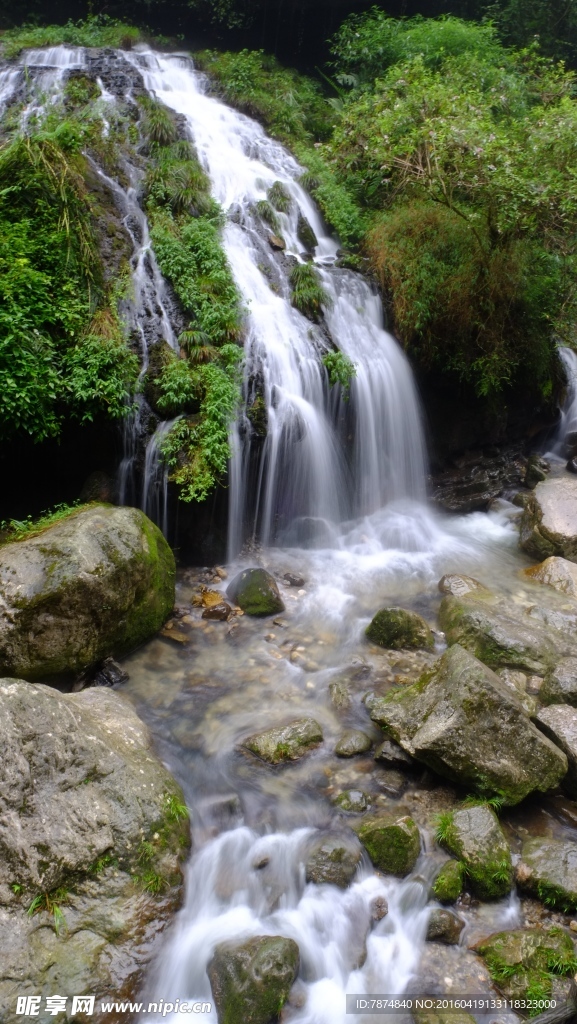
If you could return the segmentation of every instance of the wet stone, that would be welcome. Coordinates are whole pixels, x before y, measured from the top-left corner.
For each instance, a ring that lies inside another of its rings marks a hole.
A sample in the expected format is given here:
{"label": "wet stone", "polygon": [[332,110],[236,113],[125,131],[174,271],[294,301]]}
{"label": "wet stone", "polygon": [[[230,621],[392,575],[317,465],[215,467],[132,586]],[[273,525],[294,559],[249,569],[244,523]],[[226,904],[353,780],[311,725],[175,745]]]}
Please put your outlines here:
{"label": "wet stone", "polygon": [[299,575],[289,572],[284,574],[283,578],[291,587],[300,588],[304,587],[306,582],[304,578]]}
{"label": "wet stone", "polygon": [[219,621],[227,621],[232,612],[231,606],[225,602],[221,602],[205,608],[202,614],[202,618],[205,619]]}
{"label": "wet stone", "polygon": [[483,591],[487,589],[484,585],[474,578],[465,575],[457,574],[446,574],[440,580],[438,584],[438,589],[441,593],[459,597],[471,592],[478,591]]}
{"label": "wet stone", "polygon": [[277,1018],[298,972],[300,958],[298,946],[293,940],[278,936],[257,936],[241,944],[223,943],[217,946],[207,969],[220,1024],[238,1024],[242,1021],[252,1024],[268,1024]]}
{"label": "wet stone", "polygon": [[416,765],[414,761],[409,754],[404,751],[402,747],[393,740],[389,739],[385,739],[376,749],[374,755],[375,760],[382,763],[391,768],[404,768]]}
{"label": "wet stone", "polygon": [[461,933],[465,925],[465,921],[453,912],[445,909],[433,909],[429,916],[426,935],[427,941],[434,941],[443,943],[447,945],[454,945],[459,944]]}
{"label": "wet stone", "polygon": [[408,785],[408,780],[399,770],[385,768],[373,772],[372,777],[382,791],[388,796],[395,798],[401,797]]}
{"label": "wet stone", "polygon": [[510,891],[513,880],[513,872],[510,849],[494,812],[488,806],[480,805],[462,809],[443,816],[438,829],[441,844],[464,864],[473,893],[483,899],[493,899],[502,897]]}
{"label": "wet stone", "polygon": [[464,877],[464,866],[461,861],[453,860],[449,860],[439,871],[432,887],[432,894],[440,903],[455,903],[463,891]]}
{"label": "wet stone", "polygon": [[374,815],[365,819],[355,826],[355,830],[375,867],[385,873],[404,877],[412,871],[420,853],[420,834],[414,821],[408,816],[397,818],[387,815]]}
{"label": "wet stone", "polygon": [[397,650],[408,648],[434,648],[434,639],[432,631],[424,619],[416,613],[402,608],[391,607],[382,609],[376,614],[366,630],[366,635],[369,640],[379,646],[390,649]]}
{"label": "wet stone", "polygon": [[346,758],[365,753],[371,748],[372,742],[370,738],[366,733],[356,730],[349,730],[341,735],[335,747],[335,754],[340,757]]}
{"label": "wet stone", "polygon": [[561,784],[570,796],[577,797],[577,708],[564,704],[546,706],[541,709],[536,718],[536,722],[545,733],[567,756],[568,764],[568,771]]}
{"label": "wet stone", "polygon": [[378,896],[373,899],[370,906],[371,917],[373,921],[377,922],[383,919],[388,914],[388,903],[384,896]]}
{"label": "wet stone", "polygon": [[285,610],[276,582],[271,574],[261,568],[250,568],[244,570],[235,577],[227,588],[227,596],[241,608],[246,614],[254,616],[266,616],[280,613]]}
{"label": "wet stone", "polygon": [[345,681],[341,679],[334,679],[329,684],[329,693],[331,701],[337,709],[342,710],[350,707],[352,701],[350,691]]}
{"label": "wet stone", "polygon": [[294,721],[282,727],[264,731],[245,740],[243,746],[269,764],[275,765],[284,762],[297,760],[324,740],[320,725],[311,718],[302,718]]}
{"label": "wet stone", "polygon": [[372,801],[371,795],[359,790],[347,790],[338,795],[335,799],[334,803],[344,811],[354,813],[362,813],[366,811],[370,805]]}
{"label": "wet stone", "polygon": [[538,582],[573,597],[577,596],[577,565],[567,559],[556,556],[551,556],[539,564],[524,570],[524,575],[533,582]]}
{"label": "wet stone", "polygon": [[570,657],[561,659],[554,669],[547,673],[539,690],[539,699],[544,705],[557,704],[566,704],[577,708],[577,658]]}
{"label": "wet stone", "polygon": [[309,852],[306,863],[306,881],[318,884],[331,884],[345,889],[352,881],[362,856],[362,849],[356,837],[352,834],[348,836],[322,836],[315,840]]}

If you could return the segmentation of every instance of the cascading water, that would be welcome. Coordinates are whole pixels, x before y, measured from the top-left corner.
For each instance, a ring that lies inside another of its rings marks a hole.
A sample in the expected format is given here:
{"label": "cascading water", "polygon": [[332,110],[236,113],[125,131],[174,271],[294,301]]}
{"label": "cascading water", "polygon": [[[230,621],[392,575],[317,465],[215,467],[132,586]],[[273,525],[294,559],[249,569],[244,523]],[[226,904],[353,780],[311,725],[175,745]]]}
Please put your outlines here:
{"label": "cascading water", "polygon": [[570,435],[574,434],[577,438],[577,355],[573,350],[562,346],[559,350],[559,355],[565,370],[567,381],[567,390],[565,400],[560,411],[560,417],[549,454],[563,459],[567,459],[567,443]]}

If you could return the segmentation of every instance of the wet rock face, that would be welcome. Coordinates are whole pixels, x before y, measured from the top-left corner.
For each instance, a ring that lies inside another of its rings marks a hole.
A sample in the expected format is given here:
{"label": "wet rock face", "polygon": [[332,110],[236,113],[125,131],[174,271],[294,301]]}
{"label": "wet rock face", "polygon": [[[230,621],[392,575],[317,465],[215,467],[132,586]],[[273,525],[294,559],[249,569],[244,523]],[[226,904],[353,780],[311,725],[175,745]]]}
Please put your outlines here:
{"label": "wet rock face", "polygon": [[266,616],[279,613],[285,610],[285,606],[281,598],[276,582],[272,576],[262,568],[252,568],[244,570],[235,577],[227,589],[227,596],[238,605],[245,613],[255,616]]}
{"label": "wet rock face", "polygon": [[404,877],[412,871],[420,853],[420,835],[415,822],[409,817],[394,818],[389,815],[374,815],[366,818],[354,828],[375,867],[386,873]]}
{"label": "wet rock face", "polygon": [[362,856],[362,849],[353,834],[347,836],[327,836],[316,839],[308,855],[306,863],[306,881],[318,884],[325,883],[335,885],[341,888],[346,888],[353,879]]}
{"label": "wet rock face", "polygon": [[47,681],[76,675],[108,655],[126,653],[152,636],[163,624],[174,604],[175,572],[174,556],[160,530],[138,509],[96,506],[70,516],[31,539],[6,544],[0,548],[0,672],[19,678]]}
{"label": "wet rock face", "polygon": [[520,544],[525,551],[537,558],[546,559],[550,556],[560,556],[572,562],[577,562],[577,477],[568,475],[545,480],[537,485],[530,499],[525,506],[521,522]]}
{"label": "wet rock face", "polygon": [[[511,999],[534,998],[547,998],[551,993],[553,975],[566,975],[574,972],[575,958],[573,943],[569,935],[560,928],[555,927],[548,930],[540,928],[519,929],[494,934],[477,945],[476,949],[485,960],[503,993]],[[538,986],[540,995],[534,995]]]}
{"label": "wet rock face", "polygon": [[551,705],[541,709],[536,718],[536,722],[544,732],[567,756],[569,768],[567,774],[563,780],[563,787],[573,798],[577,797],[577,709],[568,705]]}
{"label": "wet rock face", "polygon": [[577,708],[577,656],[561,659],[554,669],[547,673],[539,692],[539,699],[544,705],[557,704],[566,704]]}
{"label": "wet rock face", "polygon": [[220,1024],[269,1024],[277,1018],[298,972],[299,964],[299,948],[293,940],[278,936],[257,936],[242,944],[223,943],[217,946],[207,969]]}
{"label": "wet rock face", "polygon": [[462,862],[473,893],[482,899],[493,899],[500,898],[508,893],[512,887],[513,873],[510,849],[495,814],[489,807],[480,805],[462,809],[444,816],[440,839],[444,847]]}
{"label": "wet rock face", "polygon": [[374,760],[391,768],[397,768],[406,769],[414,766],[415,762],[406,752],[401,746],[391,739],[384,739],[377,747],[374,754]]}
{"label": "wet rock face", "polygon": [[485,591],[487,588],[473,577],[454,573],[452,574],[445,574],[438,583],[438,588],[441,593],[459,597],[464,596],[465,594],[477,591]]}
{"label": "wet rock face", "polygon": [[552,839],[535,838],[527,840],[523,845],[520,860],[516,867],[516,880],[519,887],[542,901],[546,901],[548,906],[567,912],[574,912],[577,908],[577,848],[574,842]]}
{"label": "wet rock face", "polygon": [[[104,998],[121,989],[134,995],[152,953],[151,943],[180,902],[182,887],[180,859],[187,851],[189,826],[179,788],[151,750],[148,731],[125,699],[103,687],[65,695],[46,686],[6,678],[0,681],[0,907],[3,924],[0,934],[0,1006],[13,1006],[14,978],[27,978],[31,991],[72,996],[86,991]],[[37,899],[36,912],[30,916],[26,911]]]}
{"label": "wet rock face", "polygon": [[273,765],[288,761],[293,761],[298,759],[323,741],[323,736],[321,728],[317,722],[311,718],[303,718],[292,722],[282,727],[264,731],[250,737],[244,741],[243,746],[266,762]]}
{"label": "wet rock face", "polygon": [[537,565],[524,570],[524,574],[532,581],[547,585],[562,593],[568,594],[574,597],[577,596],[577,566],[567,559],[555,556],[551,556]]}
{"label": "wet rock face", "polygon": [[434,646],[434,638],[432,632],[424,619],[416,613],[400,608],[384,608],[377,613],[366,630],[366,636],[372,642],[382,647],[395,650],[424,648],[429,649]]}
{"label": "wet rock face", "polygon": [[465,925],[465,921],[453,912],[442,909],[434,909],[430,912],[427,928],[427,941],[434,941],[443,943],[447,945],[454,945],[459,944],[461,933]]}
{"label": "wet rock face", "polygon": [[544,792],[555,787],[567,771],[567,757],[532,724],[515,696],[492,671],[456,644],[445,653],[431,673],[425,673],[416,684],[383,697],[372,696],[366,700],[372,719],[379,724],[412,756],[440,774],[471,789],[500,795],[507,804],[516,804],[532,791]]}

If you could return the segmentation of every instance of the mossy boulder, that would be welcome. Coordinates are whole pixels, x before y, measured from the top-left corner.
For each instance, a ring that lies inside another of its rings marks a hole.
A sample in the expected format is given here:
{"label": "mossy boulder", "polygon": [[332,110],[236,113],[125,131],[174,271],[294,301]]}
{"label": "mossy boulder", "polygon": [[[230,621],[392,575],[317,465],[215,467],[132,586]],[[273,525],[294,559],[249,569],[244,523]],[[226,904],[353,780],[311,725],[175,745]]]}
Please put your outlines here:
{"label": "mossy boulder", "polygon": [[547,929],[539,928],[518,929],[494,934],[476,945],[476,950],[483,958],[493,979],[503,993],[510,999],[547,999],[551,994],[553,977],[573,974],[577,969],[577,961],[572,940],[568,934],[558,927]]}
{"label": "mossy boulder", "polygon": [[297,225],[297,236],[303,247],[308,252],[313,253],[318,245],[318,240],[314,231],[309,222],[299,210]]}
{"label": "mossy boulder", "polygon": [[233,579],[227,589],[227,596],[233,601],[247,614],[254,616],[269,616],[284,611],[285,607],[280,595],[275,579],[265,570],[261,568],[250,568],[242,571]]}
{"label": "mossy boulder", "polygon": [[516,867],[516,880],[519,887],[552,908],[574,913],[577,909],[577,846],[572,840],[534,838],[525,841],[522,847],[520,859]]}
{"label": "mossy boulder", "polygon": [[544,681],[539,691],[539,699],[541,703],[546,705],[555,704],[566,704],[577,708],[577,657],[567,657],[560,660],[557,665],[546,674]]}
{"label": "mossy boulder", "polygon": [[420,852],[420,834],[417,826],[411,818],[406,816],[395,819],[394,816],[379,814],[364,818],[361,822],[354,826],[359,839],[367,851],[372,862],[377,868],[385,873],[404,877],[413,870]]}
{"label": "mossy boulder", "polygon": [[550,478],[538,483],[533,493],[525,504],[521,521],[520,544],[525,551],[534,557],[544,560],[551,556],[560,556],[577,563],[577,477],[566,475]]}
{"label": "mossy boulder", "polygon": [[485,795],[497,795],[507,804],[516,804],[532,791],[545,792],[555,787],[567,772],[567,757],[529,719],[514,693],[505,686],[498,676],[460,646],[455,644],[439,660],[432,671],[427,672],[414,684],[381,697],[373,696],[365,700],[372,718],[412,756],[443,776]]}
{"label": "mossy boulder", "polygon": [[315,838],[309,850],[306,862],[306,881],[318,884],[332,884],[344,889],[351,883],[361,859],[362,851],[360,844],[353,833],[346,835],[326,835]]}
{"label": "mossy boulder", "polygon": [[434,636],[426,621],[418,614],[398,607],[382,608],[374,617],[366,630],[366,636],[372,642],[382,647],[395,650],[404,649],[417,649],[422,648],[429,649],[434,647]]}
{"label": "mossy boulder", "polygon": [[464,885],[464,866],[460,861],[454,860],[449,860],[441,868],[436,877],[432,887],[432,894],[439,902],[448,904],[456,902],[456,901],[463,891]]}
{"label": "mossy boulder", "polygon": [[241,944],[223,943],[218,945],[208,965],[208,973],[218,1017],[219,1024],[268,1024],[277,1020],[298,972],[300,959],[298,946],[293,940],[279,936],[257,936]]}
{"label": "mossy boulder", "polygon": [[577,567],[573,562],[561,557],[551,556],[540,563],[524,570],[524,574],[530,581],[544,584],[562,593],[567,594],[573,597],[577,596]]}
{"label": "mossy boulder", "polygon": [[263,760],[273,765],[298,759],[323,741],[323,734],[320,725],[311,718],[304,718],[293,721],[282,727],[263,731],[250,737],[244,741],[243,746]]}
{"label": "mossy boulder", "polygon": [[458,945],[461,934],[466,922],[455,913],[444,909],[435,908],[430,911],[427,927],[427,932],[426,937],[427,941],[433,941],[440,942],[447,945]]}
{"label": "mossy boulder", "polygon": [[[97,1003],[119,989],[134,999],[152,953],[154,940],[180,904],[183,890],[181,863],[189,847],[189,822],[181,791],[152,750],[149,733],[127,700],[108,688],[92,688],[77,694],[64,694],[47,686],[14,679],[1,679],[0,688],[0,913],[4,925],[0,933],[0,1003],[3,1023],[15,1024],[14,979],[24,979],[32,992],[71,997],[83,991],[96,994]],[[26,913],[36,900],[35,913]]]}
{"label": "mossy boulder", "polygon": [[360,790],[346,790],[341,793],[334,799],[334,803],[343,811],[353,813],[364,813],[373,801],[372,795]]}
{"label": "mossy boulder", "polygon": [[371,748],[372,742],[370,738],[365,732],[358,730],[346,730],[339,738],[335,747],[335,754],[340,757],[344,758],[348,758],[365,753]]}
{"label": "mossy boulder", "polygon": [[169,614],[174,604],[175,586],[175,563],[173,553],[160,531],[139,509],[96,505],[72,514],[37,535],[0,546],[0,672],[20,678],[50,682],[74,676],[109,655],[119,656],[135,648],[155,634]]}
{"label": "mossy boulder", "polygon": [[559,656],[557,637],[537,623],[525,621],[508,606],[504,607],[500,602],[480,597],[477,591],[459,598],[448,595],[442,600],[439,612],[439,623],[446,636],[449,645],[459,644],[485,664],[494,669],[503,666],[522,669],[532,673],[542,674],[555,663]]}
{"label": "mossy boulder", "polygon": [[510,849],[493,809],[484,805],[477,805],[441,815],[438,831],[438,837],[442,846],[456,857],[462,864],[471,888],[475,895],[484,900],[501,898],[510,891],[513,881],[513,870]]}

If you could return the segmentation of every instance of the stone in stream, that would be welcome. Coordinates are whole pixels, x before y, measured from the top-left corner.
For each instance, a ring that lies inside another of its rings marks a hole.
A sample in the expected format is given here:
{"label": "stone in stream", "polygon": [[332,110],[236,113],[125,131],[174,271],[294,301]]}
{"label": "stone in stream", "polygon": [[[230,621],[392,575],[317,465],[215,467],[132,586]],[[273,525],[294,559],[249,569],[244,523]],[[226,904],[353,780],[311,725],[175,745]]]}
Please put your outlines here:
{"label": "stone in stream", "polygon": [[524,575],[533,582],[538,582],[553,588],[558,591],[574,597],[577,596],[577,567],[573,561],[557,556],[551,556],[539,564],[524,570]]}
{"label": "stone in stream", "polygon": [[474,578],[465,575],[452,573],[443,575],[438,584],[438,589],[441,593],[459,597],[464,596],[465,594],[477,591],[486,591],[487,589],[484,585]]}
{"label": "stone in stream", "polygon": [[429,649],[434,647],[434,635],[426,622],[419,614],[397,607],[383,608],[375,615],[365,632],[368,639],[379,646],[393,650],[422,648]]}
{"label": "stone in stream", "polygon": [[357,813],[364,813],[373,801],[371,795],[359,790],[346,790],[338,795],[333,802],[346,812]]}
{"label": "stone in stream", "polygon": [[338,710],[343,710],[351,706],[352,700],[349,688],[345,680],[338,678],[330,681],[328,689],[331,701]]}
{"label": "stone in stream", "polygon": [[263,568],[249,568],[241,572],[232,580],[227,589],[227,596],[234,602],[247,614],[254,616],[266,616],[276,614],[285,610],[285,606],[282,600],[274,577]]}
{"label": "stone in stream", "polygon": [[437,836],[442,846],[462,862],[471,888],[474,894],[483,900],[500,898],[510,891],[513,881],[513,870],[510,849],[494,811],[486,805],[478,805],[447,813],[440,817]]}
{"label": "stone in stream", "polygon": [[454,904],[463,891],[464,885],[464,866],[462,862],[457,860],[448,860],[441,868],[436,877],[432,887],[432,894],[440,903]]}
{"label": "stone in stream", "polygon": [[275,765],[284,762],[297,760],[323,741],[322,729],[318,723],[311,718],[304,718],[293,721],[282,727],[263,731],[250,737],[244,741],[243,746],[269,764]]}
{"label": "stone in stream", "polygon": [[312,227],[308,221],[299,210],[297,225],[297,236],[306,251],[314,253],[314,251],[318,245],[318,240]]}
{"label": "stone in stream", "polygon": [[268,1024],[277,1019],[298,973],[300,959],[298,946],[293,940],[280,936],[256,936],[243,943],[228,942],[217,945],[207,969],[218,1017],[219,1024]]}
{"label": "stone in stream", "polygon": [[[495,993],[492,979],[482,960],[477,955],[462,947],[435,942],[425,943],[412,980],[407,987],[407,994],[442,996],[451,996],[467,994],[477,994],[495,998]],[[449,1024],[463,1017],[468,1018],[468,1014],[448,1013],[443,1019]],[[434,1014],[427,1021],[435,1020]]]}
{"label": "stone in stream", "polygon": [[412,756],[443,776],[481,793],[498,795],[508,805],[516,804],[533,791],[544,792],[554,788],[567,772],[567,758],[529,719],[515,696],[492,671],[458,645],[454,645],[439,660],[432,671],[426,672],[417,683],[382,697],[372,695],[364,700],[372,719],[380,725]]}
{"label": "stone in stream", "polygon": [[553,630],[548,630],[539,622],[534,622],[515,614],[511,607],[504,608],[487,591],[488,597],[479,597],[477,593],[458,598],[451,596],[443,598],[439,611],[439,623],[446,636],[449,645],[459,644],[485,664],[494,669],[501,667],[517,668],[533,673],[542,674],[557,661],[562,652],[559,648],[559,638]]}
{"label": "stone in stream", "polygon": [[332,884],[344,889],[351,883],[362,857],[362,848],[353,833],[347,835],[326,835],[315,839],[309,850],[306,862],[306,881],[318,884]]}
{"label": "stone in stream", "polygon": [[379,762],[384,764],[388,767],[406,769],[415,765],[414,759],[398,744],[391,739],[385,738],[377,747],[374,754],[374,759]]}
{"label": "stone in stream", "polygon": [[348,758],[365,753],[372,747],[372,741],[366,733],[358,730],[346,730],[339,738],[335,747],[335,754],[339,757]]}
{"label": "stone in stream", "polygon": [[520,543],[522,548],[535,558],[544,559],[554,555],[563,557],[577,563],[577,480],[574,476],[564,475],[550,478],[538,484],[525,506],[521,520]]}
{"label": "stone in stream", "polygon": [[539,700],[543,705],[558,704],[566,704],[577,708],[577,657],[568,657],[560,660],[554,669],[550,670],[546,675],[539,691]]}
{"label": "stone in stream", "polygon": [[530,998],[547,999],[551,994],[553,977],[574,974],[576,964],[573,940],[560,926],[547,929],[540,927],[510,930],[496,933],[476,944],[475,949],[483,958],[503,994],[510,999],[523,999]]}
{"label": "stone in stream", "polygon": [[297,588],[301,588],[305,586],[305,580],[302,576],[292,573],[288,572],[284,574],[283,579],[289,586]]}
{"label": "stone in stream", "polygon": [[354,827],[374,866],[385,873],[404,877],[413,870],[420,852],[420,836],[418,828],[414,821],[408,816],[398,818],[385,814],[378,814],[365,818]]}
{"label": "stone in stream", "polygon": [[[182,901],[183,885],[180,861],[186,854],[189,838],[189,824],[181,791],[152,750],[149,733],[127,700],[108,688],[91,688],[76,694],[65,694],[46,686],[13,679],[0,680],[0,910],[0,1007],[15,1006],[15,979],[23,979],[31,992],[53,991],[70,998],[82,991],[96,994],[97,1003],[119,989],[134,999],[152,953],[154,940]],[[38,896],[37,913],[25,913]]]}
{"label": "stone in stream", "polygon": [[213,604],[205,608],[202,614],[203,619],[218,621],[227,621],[232,612],[231,606],[225,602],[222,601],[216,604]]}
{"label": "stone in stream", "polygon": [[577,845],[572,840],[545,839],[540,837],[527,840],[523,843],[520,859],[515,872],[518,886],[550,907],[568,913],[577,911]]}
{"label": "stone in stream", "polygon": [[562,782],[563,787],[571,797],[577,797],[577,709],[568,705],[551,705],[541,709],[535,719],[536,723],[553,742],[566,754],[569,768],[567,773]]}
{"label": "stone in stream", "polygon": [[547,475],[551,468],[549,462],[535,452],[529,457],[523,482],[526,487],[532,490],[540,483],[547,479]]}
{"label": "stone in stream", "polygon": [[443,943],[447,945],[455,945],[459,943],[461,934],[466,922],[455,913],[444,909],[434,908],[429,915],[426,937],[427,941],[434,941]]}
{"label": "stone in stream", "polygon": [[74,513],[30,538],[0,546],[0,673],[25,679],[48,681],[70,678],[111,655],[119,656],[135,648],[157,632],[172,610],[175,591],[175,563],[173,554],[161,532],[140,510],[96,505]]}

